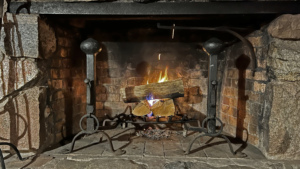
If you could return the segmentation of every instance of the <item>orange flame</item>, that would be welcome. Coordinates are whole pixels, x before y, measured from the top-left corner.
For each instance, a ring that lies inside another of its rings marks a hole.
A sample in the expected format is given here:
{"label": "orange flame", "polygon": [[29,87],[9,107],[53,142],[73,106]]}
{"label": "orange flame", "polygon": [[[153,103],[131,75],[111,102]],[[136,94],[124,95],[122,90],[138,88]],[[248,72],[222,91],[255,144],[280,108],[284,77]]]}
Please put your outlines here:
{"label": "orange flame", "polygon": [[162,78],[162,71],[160,71],[159,80],[158,78],[158,83],[159,83],[163,82],[168,81],[168,77],[167,73],[168,71],[168,67],[165,68],[164,76]]}

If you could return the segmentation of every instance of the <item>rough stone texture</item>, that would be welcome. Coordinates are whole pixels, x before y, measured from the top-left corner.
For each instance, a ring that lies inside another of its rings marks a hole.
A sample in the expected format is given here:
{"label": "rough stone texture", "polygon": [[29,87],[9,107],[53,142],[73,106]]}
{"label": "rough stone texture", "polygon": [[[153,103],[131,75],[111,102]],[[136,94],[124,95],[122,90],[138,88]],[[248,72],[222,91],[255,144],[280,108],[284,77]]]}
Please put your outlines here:
{"label": "rough stone texture", "polygon": [[43,58],[47,59],[52,56],[52,55],[56,50],[56,39],[54,30],[43,20],[41,19],[39,19],[39,29],[38,27],[39,35],[39,43],[41,48],[41,54]]}
{"label": "rough stone texture", "polygon": [[300,40],[298,41],[291,41],[285,40],[273,39],[269,46],[268,55],[267,65],[269,66],[271,74],[268,76],[272,76],[271,78],[280,80],[289,81],[295,81],[300,80],[300,66],[299,62],[300,58],[300,49],[299,51],[300,44]]}
{"label": "rough stone texture", "polygon": [[295,15],[287,14],[286,15],[282,15],[276,19],[272,22],[270,24],[268,28],[268,32],[272,37],[282,39],[300,39],[300,14]]}
{"label": "rough stone texture", "polygon": [[19,58],[11,59],[7,56],[1,54],[3,59],[0,63],[0,93],[0,100],[4,97],[23,87],[30,82],[37,78],[39,71],[37,64],[35,60],[31,58]]}
{"label": "rough stone texture", "polygon": [[300,159],[300,146],[299,142],[300,138],[299,131],[300,133],[300,125],[299,127],[300,119],[299,115],[300,107],[300,82],[273,82],[268,84],[268,90],[266,98],[266,110],[263,115],[261,123],[262,128],[264,128],[263,132],[265,152],[266,156],[272,159],[289,159],[293,160]]}
{"label": "rough stone texture", "polygon": [[39,49],[38,34],[38,15],[30,14],[32,15],[24,14],[14,15],[9,13],[5,13],[7,14],[3,17],[3,29],[1,29],[1,31],[0,50],[5,54],[9,56],[18,57],[25,57],[38,58],[39,56],[38,47]]}
{"label": "rough stone texture", "polygon": [[[40,146],[40,107],[40,103],[39,99],[40,95],[46,91],[38,87],[34,87],[23,91],[14,97],[9,97],[5,99],[1,102],[0,109],[0,141],[10,142],[17,146],[19,150],[37,150]],[[10,149],[7,145],[0,148],[4,150]]]}

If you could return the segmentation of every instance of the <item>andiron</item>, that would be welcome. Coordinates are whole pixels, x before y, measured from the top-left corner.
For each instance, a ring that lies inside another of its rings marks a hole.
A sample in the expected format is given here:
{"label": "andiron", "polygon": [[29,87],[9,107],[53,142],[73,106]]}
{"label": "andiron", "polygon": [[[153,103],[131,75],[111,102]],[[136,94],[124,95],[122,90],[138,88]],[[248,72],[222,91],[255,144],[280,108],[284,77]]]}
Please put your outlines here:
{"label": "andiron", "polygon": [[[199,138],[206,136],[213,137],[220,137],[224,139],[225,139],[229,146],[230,150],[233,155],[235,155],[238,153],[234,151],[230,141],[226,136],[222,134],[223,129],[223,125],[222,121],[218,118],[216,116],[217,94],[218,81],[217,77],[218,67],[218,57],[222,48],[223,48],[223,42],[220,40],[216,38],[212,38],[205,42],[203,46],[204,50],[208,53],[209,57],[209,70],[208,85],[207,108],[207,117],[202,121],[202,125],[198,127],[194,127],[187,125],[189,124],[184,124],[184,129],[187,130],[197,131],[203,134],[200,134],[193,139],[189,144],[185,153],[185,154],[189,154],[192,146],[195,141]],[[220,127],[219,131],[216,131],[216,121],[220,122]],[[238,156],[244,157],[247,155],[239,152]],[[206,123],[206,127],[205,129],[205,125]]]}
{"label": "andiron", "polygon": [[[86,54],[86,79],[83,81],[85,82],[87,86],[87,90],[86,113],[80,120],[79,125],[81,130],[73,139],[71,143],[70,149],[66,149],[61,152],[64,153],[70,153],[72,152],[74,148],[75,142],[79,136],[85,135],[89,134],[100,133],[107,138],[110,148],[111,152],[115,154],[116,155],[120,155],[125,153],[125,151],[119,149],[115,150],[114,149],[111,139],[108,134],[101,130],[101,129],[99,125],[99,121],[95,115],[95,81],[95,57],[101,50],[99,43],[95,40],[91,38],[89,38],[81,43],[80,47],[82,51]],[[86,129],[83,128],[82,123],[85,118],[86,118]],[[101,142],[101,138],[100,137],[99,142],[100,143]]]}

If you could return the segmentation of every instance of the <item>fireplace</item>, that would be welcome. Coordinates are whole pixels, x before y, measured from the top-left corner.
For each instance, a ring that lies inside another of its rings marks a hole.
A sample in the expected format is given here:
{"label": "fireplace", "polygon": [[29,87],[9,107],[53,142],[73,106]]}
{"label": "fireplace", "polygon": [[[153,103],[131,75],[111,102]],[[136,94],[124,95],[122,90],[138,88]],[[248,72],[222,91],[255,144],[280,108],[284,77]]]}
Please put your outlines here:
{"label": "fireplace", "polygon": [[[179,8],[181,4],[168,2],[160,3],[156,2],[148,3],[75,3],[69,4],[62,2],[34,2],[28,3],[15,1],[10,3],[9,12],[4,15],[1,32],[2,72],[1,102],[3,110],[0,114],[1,139],[15,144],[20,150],[41,151],[49,146],[60,143],[80,132],[79,121],[86,112],[86,60],[86,56],[80,49],[80,43],[90,37],[99,42],[102,49],[96,56],[95,65],[95,102],[96,106],[95,115],[101,122],[109,116],[113,117],[125,111],[127,106],[135,107],[137,103],[126,103],[121,96],[121,89],[130,86],[146,85],[150,72],[157,75],[168,67],[168,80],[182,79],[184,89],[184,97],[174,98],[174,103],[180,108],[180,113],[201,121],[205,119],[207,110],[209,58],[202,44],[212,37],[220,38],[226,45],[218,57],[218,81],[217,116],[224,124],[224,131],[260,148],[268,157],[293,159],[298,150],[296,144],[298,127],[294,126],[300,119],[290,117],[298,110],[294,105],[290,110],[282,102],[289,99],[289,105],[296,103],[298,80],[297,62],[299,39],[297,26],[299,15],[280,15],[286,13],[297,13],[298,5],[292,2],[266,3],[270,8],[256,8],[257,2],[241,4],[237,3],[228,3],[226,8],[218,8],[219,3],[204,3],[197,2],[185,3],[189,8]],[[225,26],[243,36],[251,43],[256,55],[256,60],[252,59],[248,47],[237,38],[225,32],[213,31],[158,29],[157,23],[170,26],[205,27],[213,28]],[[284,125],[282,120],[290,122]],[[162,10],[163,4],[167,10]],[[68,9],[64,5],[71,5]],[[253,66],[257,62],[257,67]]]}

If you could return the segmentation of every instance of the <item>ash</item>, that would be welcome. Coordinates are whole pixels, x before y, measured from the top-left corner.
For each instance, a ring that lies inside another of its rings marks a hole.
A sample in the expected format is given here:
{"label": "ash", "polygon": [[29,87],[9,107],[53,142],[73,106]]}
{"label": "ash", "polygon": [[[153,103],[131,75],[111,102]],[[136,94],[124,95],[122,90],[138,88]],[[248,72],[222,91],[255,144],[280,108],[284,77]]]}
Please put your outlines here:
{"label": "ash", "polygon": [[169,130],[163,130],[156,128],[157,129],[152,129],[150,126],[148,129],[141,131],[136,132],[136,135],[142,137],[144,137],[155,140],[161,140],[159,139],[169,138],[171,136],[172,132]]}

